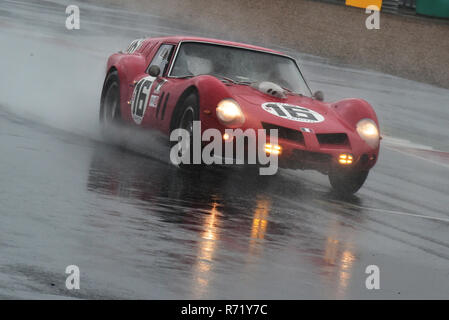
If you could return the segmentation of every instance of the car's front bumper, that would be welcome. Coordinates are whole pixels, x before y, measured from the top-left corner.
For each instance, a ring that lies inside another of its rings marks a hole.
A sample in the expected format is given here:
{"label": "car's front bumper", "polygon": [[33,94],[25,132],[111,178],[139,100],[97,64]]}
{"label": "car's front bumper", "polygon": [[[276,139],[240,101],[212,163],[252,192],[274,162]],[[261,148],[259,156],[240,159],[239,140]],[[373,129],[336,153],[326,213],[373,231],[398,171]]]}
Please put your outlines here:
{"label": "car's front bumper", "polygon": [[[278,155],[278,163],[279,167],[286,168],[307,170],[309,169],[327,173],[334,168],[353,168],[359,170],[369,170],[374,166],[378,159],[379,148],[373,148],[368,145],[355,133],[337,133],[339,134],[320,133],[316,134],[312,131],[289,137],[282,133],[278,137],[276,142],[269,136],[260,141],[258,136],[254,139],[245,137],[243,141],[244,155],[241,152],[238,158],[238,136],[231,134],[230,138],[223,141],[223,147],[221,155],[224,158],[240,159],[240,163],[250,164],[248,154],[251,152],[256,152],[259,160],[260,153],[265,155],[264,148],[266,144],[276,145],[280,147],[280,151]],[[351,158],[350,163],[340,160],[342,156]],[[229,149],[233,152],[229,155]],[[257,151],[253,149],[257,147]]]}

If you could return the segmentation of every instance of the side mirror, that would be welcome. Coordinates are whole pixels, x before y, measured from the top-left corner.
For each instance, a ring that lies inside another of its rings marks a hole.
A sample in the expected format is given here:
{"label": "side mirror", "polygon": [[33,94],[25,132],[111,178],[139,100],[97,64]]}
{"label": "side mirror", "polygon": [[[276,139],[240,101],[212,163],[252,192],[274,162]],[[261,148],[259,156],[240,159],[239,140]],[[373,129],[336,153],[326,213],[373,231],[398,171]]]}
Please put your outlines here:
{"label": "side mirror", "polygon": [[317,91],[313,94],[313,98],[319,101],[323,101],[324,99],[324,95],[322,91]]}
{"label": "side mirror", "polygon": [[159,76],[160,72],[160,67],[156,65],[152,65],[149,69],[149,75],[155,77]]}

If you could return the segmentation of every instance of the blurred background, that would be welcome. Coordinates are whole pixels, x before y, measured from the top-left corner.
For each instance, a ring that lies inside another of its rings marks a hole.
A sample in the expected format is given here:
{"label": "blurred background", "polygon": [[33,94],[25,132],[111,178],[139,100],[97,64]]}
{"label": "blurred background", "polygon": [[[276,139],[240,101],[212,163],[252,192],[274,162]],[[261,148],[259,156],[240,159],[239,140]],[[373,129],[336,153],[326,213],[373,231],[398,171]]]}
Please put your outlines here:
{"label": "blurred background", "polygon": [[[189,25],[221,38],[267,45],[275,44],[303,53],[329,58],[334,62],[367,68],[444,87],[449,88],[449,0],[389,0],[385,1],[375,0],[330,0],[326,1],[312,0],[255,0],[183,0],[146,1],[100,0],[108,5],[115,5],[141,11],[154,13]],[[372,3],[381,6],[380,30],[367,30],[364,22],[368,18],[365,9],[347,5],[345,3],[360,3],[363,8]]]}

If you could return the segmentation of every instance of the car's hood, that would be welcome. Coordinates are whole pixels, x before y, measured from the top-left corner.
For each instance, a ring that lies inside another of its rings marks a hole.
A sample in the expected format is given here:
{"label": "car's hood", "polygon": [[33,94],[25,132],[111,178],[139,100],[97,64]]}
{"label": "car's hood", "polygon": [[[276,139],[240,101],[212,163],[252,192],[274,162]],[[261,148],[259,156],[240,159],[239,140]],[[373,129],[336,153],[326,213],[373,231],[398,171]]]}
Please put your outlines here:
{"label": "car's hood", "polygon": [[[335,133],[346,132],[348,129],[328,103],[321,102],[311,98],[295,94],[287,94],[285,99],[277,98],[246,85],[228,85],[227,87],[233,98],[239,103],[246,118],[250,125],[254,125],[255,121],[264,122],[298,130],[302,128],[307,128],[312,129],[316,132],[329,133]],[[289,112],[285,108],[289,109],[291,105],[293,108]],[[298,116],[292,117],[291,112],[292,112]]]}

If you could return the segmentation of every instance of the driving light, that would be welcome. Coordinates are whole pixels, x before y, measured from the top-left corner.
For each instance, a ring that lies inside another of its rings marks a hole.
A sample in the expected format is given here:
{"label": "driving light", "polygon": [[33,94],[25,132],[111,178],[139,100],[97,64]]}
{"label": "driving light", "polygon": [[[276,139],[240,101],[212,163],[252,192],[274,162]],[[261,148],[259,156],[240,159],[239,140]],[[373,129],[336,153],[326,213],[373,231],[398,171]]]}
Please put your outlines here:
{"label": "driving light", "polygon": [[338,161],[340,164],[349,165],[353,163],[353,156],[350,154],[343,153],[339,155],[339,157]]}
{"label": "driving light", "polygon": [[216,110],[216,114],[220,121],[227,125],[236,125],[243,124],[244,120],[244,116],[237,102],[231,99],[224,99],[218,103]]}
{"label": "driving light", "polygon": [[282,151],[282,147],[278,145],[274,145],[267,143],[264,148],[265,152],[269,154],[280,155]]}
{"label": "driving light", "polygon": [[359,135],[367,144],[374,148],[377,148],[379,144],[379,131],[377,127],[377,126],[373,120],[365,118],[365,119],[360,120],[357,124],[356,128]]}

